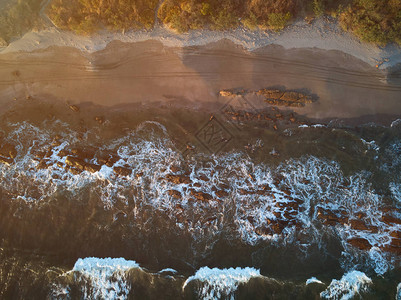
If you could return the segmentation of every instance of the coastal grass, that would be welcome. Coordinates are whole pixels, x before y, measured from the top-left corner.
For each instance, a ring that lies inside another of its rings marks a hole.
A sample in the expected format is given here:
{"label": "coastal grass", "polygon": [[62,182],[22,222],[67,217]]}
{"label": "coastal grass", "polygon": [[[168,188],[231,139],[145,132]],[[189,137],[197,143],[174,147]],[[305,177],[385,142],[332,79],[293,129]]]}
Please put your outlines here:
{"label": "coastal grass", "polygon": [[[162,1],[156,0],[51,0],[45,12],[57,27],[80,34],[90,34],[102,29],[114,30],[147,29],[153,28],[156,16],[160,23],[177,32],[182,33],[195,29],[226,30],[237,28],[241,25],[251,30],[266,29],[277,31],[281,30],[295,19],[307,17],[309,20],[326,15],[336,18],[343,29],[354,34],[364,41],[382,45],[393,42],[401,44],[401,0],[166,0]],[[0,44],[8,43],[14,37],[20,36],[31,29],[40,26],[41,22],[40,13],[40,7],[42,0],[8,0],[7,4],[0,10]]]}
{"label": "coastal grass", "polygon": [[89,34],[97,30],[104,28],[112,30],[122,30],[146,28],[149,29],[153,27],[155,20],[155,11],[159,0],[66,0],[53,0],[48,10],[48,15],[55,24],[60,28],[70,30],[80,34]]}
{"label": "coastal grass", "polygon": [[383,46],[390,42],[395,42],[401,45],[401,0],[355,0],[352,4],[346,7],[339,15],[339,20],[341,25],[344,30],[350,31],[356,35],[362,40],[375,43]]}

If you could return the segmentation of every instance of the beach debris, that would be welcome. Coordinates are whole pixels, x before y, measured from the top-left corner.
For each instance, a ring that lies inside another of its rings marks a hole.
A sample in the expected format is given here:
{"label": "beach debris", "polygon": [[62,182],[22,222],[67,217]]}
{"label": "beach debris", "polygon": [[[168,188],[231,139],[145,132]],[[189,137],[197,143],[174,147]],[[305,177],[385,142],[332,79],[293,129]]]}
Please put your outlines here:
{"label": "beach debris", "polygon": [[187,145],[186,143],[186,148],[187,150],[191,150],[191,151],[195,149],[195,146],[192,145],[188,143]]}
{"label": "beach debris", "polygon": [[76,112],[80,112],[78,111],[80,110],[78,106],[74,105],[70,105],[69,107],[72,111]]}
{"label": "beach debris", "polygon": [[95,122],[96,120],[99,124],[103,124],[105,121],[105,120],[104,116],[95,116]]}

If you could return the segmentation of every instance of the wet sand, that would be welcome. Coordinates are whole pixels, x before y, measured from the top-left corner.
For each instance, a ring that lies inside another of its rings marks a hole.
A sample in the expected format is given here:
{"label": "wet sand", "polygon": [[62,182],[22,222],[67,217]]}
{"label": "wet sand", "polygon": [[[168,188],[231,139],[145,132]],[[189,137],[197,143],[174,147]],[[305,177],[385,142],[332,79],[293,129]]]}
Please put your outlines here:
{"label": "wet sand", "polygon": [[[393,79],[391,84],[386,83],[385,72],[374,68],[364,62],[344,53],[334,50],[329,51],[312,48],[286,49],[276,45],[270,45],[250,52],[226,39],[206,46],[199,46],[179,48],[167,47],[159,42],[151,41],[132,43],[112,42],[103,50],[92,53],[84,53],[74,48],[62,47],[53,47],[28,53],[20,52],[0,54],[0,98],[2,110],[7,110],[14,101],[28,101],[50,97],[69,104],[88,102],[106,106],[137,103],[147,104],[165,103],[170,105],[174,103],[193,108],[212,105],[218,107],[228,101],[223,97],[218,97],[218,92],[222,89],[239,88],[250,90],[273,87],[308,91],[318,97],[318,101],[303,108],[294,109],[297,113],[312,118],[355,118],[377,114],[385,114],[397,115],[401,114],[401,80]],[[265,106],[262,100],[256,97],[248,97],[256,107]]]}

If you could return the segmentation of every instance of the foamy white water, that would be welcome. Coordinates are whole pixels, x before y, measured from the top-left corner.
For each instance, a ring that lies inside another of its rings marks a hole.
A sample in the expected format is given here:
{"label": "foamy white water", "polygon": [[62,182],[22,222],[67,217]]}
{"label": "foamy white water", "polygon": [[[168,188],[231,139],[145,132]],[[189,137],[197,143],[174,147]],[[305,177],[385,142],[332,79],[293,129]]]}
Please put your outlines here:
{"label": "foamy white water", "polygon": [[192,276],[186,280],[183,286],[183,291],[188,283],[194,280],[199,280],[202,284],[202,286],[198,292],[198,296],[202,299],[206,300],[223,299],[221,298],[230,299],[234,299],[234,294],[240,283],[247,283],[252,278],[261,276],[259,270],[252,268],[237,268],[223,269],[202,267]]}
{"label": "foamy white water", "polygon": [[362,292],[366,292],[371,284],[372,284],[372,280],[368,277],[363,272],[357,271],[351,271],[346,274],[339,280],[334,279],[326,290],[321,293],[320,296],[325,299],[336,299],[347,300],[351,299],[355,296],[360,294]]}
{"label": "foamy white water", "polygon": [[315,283],[318,284],[324,284],[323,282],[319,280],[315,277],[310,277],[312,278],[307,279],[306,284],[307,285]]}
{"label": "foamy white water", "polygon": [[[132,269],[141,267],[134,261],[126,260],[122,258],[100,258],[90,257],[77,260],[72,270],[67,273],[72,273],[74,282],[81,290],[82,299],[101,299],[120,300],[127,299],[129,294],[131,291],[131,287],[127,278],[127,272]],[[64,298],[69,298],[70,287],[58,285],[54,288],[53,295],[56,297],[64,296]]]}

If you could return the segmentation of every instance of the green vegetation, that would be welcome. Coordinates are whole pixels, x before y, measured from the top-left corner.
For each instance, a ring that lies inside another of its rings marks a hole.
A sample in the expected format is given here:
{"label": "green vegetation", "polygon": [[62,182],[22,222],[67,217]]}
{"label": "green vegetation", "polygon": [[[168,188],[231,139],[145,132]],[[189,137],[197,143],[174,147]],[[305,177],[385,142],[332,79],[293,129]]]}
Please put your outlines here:
{"label": "green vegetation", "polygon": [[240,25],[240,18],[244,16],[243,12],[246,8],[245,1],[239,0],[213,0],[209,1],[201,0],[165,0],[158,13],[159,19],[165,24],[171,28],[180,32],[184,32],[190,29],[208,28],[219,30],[234,28]]}
{"label": "green vegetation", "polygon": [[90,33],[104,27],[114,30],[123,30],[135,28],[151,28],[154,23],[154,13],[159,0],[53,0],[48,12],[50,18],[59,28],[68,29],[83,34]]}
{"label": "green vegetation", "polygon": [[281,30],[295,17],[315,16],[320,17],[327,14],[338,18],[343,29],[352,32],[365,41],[383,45],[389,42],[396,42],[401,44],[401,0],[165,0],[158,14],[161,22],[180,32],[185,32],[190,29],[207,28],[222,30],[236,27],[240,24],[252,30],[259,28],[266,28],[277,31]]}
{"label": "green vegetation", "polygon": [[[186,32],[192,29],[202,29],[225,30],[235,28],[241,25],[253,30],[260,28],[277,31],[281,30],[294,19],[307,17],[311,21],[313,16],[320,17],[327,14],[337,18],[343,29],[352,32],[365,41],[383,45],[389,42],[396,42],[401,45],[401,0],[163,0],[52,0],[46,12],[56,26],[82,34],[88,34],[101,29],[122,30],[146,28],[153,28],[155,21],[155,15],[158,8],[157,17],[161,23],[178,32]],[[0,8],[0,45],[3,38],[7,43],[14,37],[19,36],[31,29],[41,25],[40,8],[42,0],[6,0],[7,4]]]}
{"label": "green vegetation", "polygon": [[313,8],[314,14],[318,17],[323,16],[325,12],[325,2],[324,4],[323,0],[313,0]]}
{"label": "green vegetation", "polygon": [[242,24],[248,28],[252,29],[256,29],[257,27],[268,28],[275,30],[280,30],[287,24],[296,9],[297,5],[296,0],[165,0],[159,11],[158,16],[163,23],[180,32],[184,32],[190,29],[205,28],[221,30],[234,28]]}
{"label": "green vegetation", "polygon": [[291,18],[291,15],[288,11],[286,14],[280,13],[272,13],[268,15],[268,22],[267,20],[268,27],[275,31],[279,31],[282,30]]}
{"label": "green vegetation", "polygon": [[339,20],[342,27],[345,30],[351,31],[364,41],[376,43],[380,45],[384,45],[389,42],[395,42],[401,45],[401,0],[355,0],[352,4],[345,8],[343,12],[339,14]]}
{"label": "green vegetation", "polygon": [[39,16],[40,6],[42,0],[13,0],[8,2],[5,6],[1,8],[0,13],[0,40],[4,39],[5,42],[9,43],[13,37],[17,37],[22,35],[33,28],[37,27],[38,28],[41,24]]}

